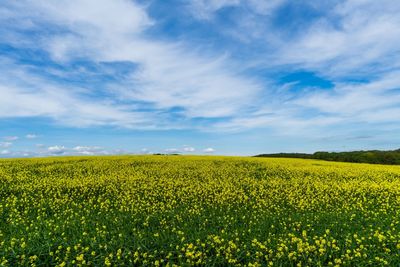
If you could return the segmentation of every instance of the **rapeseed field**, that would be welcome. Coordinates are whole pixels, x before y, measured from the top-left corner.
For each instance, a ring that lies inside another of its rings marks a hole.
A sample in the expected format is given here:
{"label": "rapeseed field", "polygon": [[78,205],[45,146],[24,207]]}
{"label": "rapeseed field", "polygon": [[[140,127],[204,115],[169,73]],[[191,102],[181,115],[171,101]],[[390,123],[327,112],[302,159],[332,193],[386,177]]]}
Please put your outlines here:
{"label": "rapeseed field", "polygon": [[223,157],[176,156],[115,156],[109,157],[73,157],[33,159],[0,159],[0,266],[385,266],[400,266],[400,166],[387,166],[328,162],[312,160],[291,159]]}

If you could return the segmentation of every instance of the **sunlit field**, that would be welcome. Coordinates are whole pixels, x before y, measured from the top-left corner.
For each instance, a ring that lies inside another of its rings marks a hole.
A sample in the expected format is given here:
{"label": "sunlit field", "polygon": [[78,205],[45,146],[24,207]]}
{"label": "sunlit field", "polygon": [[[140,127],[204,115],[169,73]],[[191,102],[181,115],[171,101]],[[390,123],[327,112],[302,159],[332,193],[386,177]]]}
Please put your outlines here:
{"label": "sunlit field", "polygon": [[86,157],[0,160],[0,266],[175,266],[243,266],[377,266],[381,265],[400,266],[400,167],[360,164],[338,163],[312,160],[261,158],[167,156],[118,156],[112,157]]}

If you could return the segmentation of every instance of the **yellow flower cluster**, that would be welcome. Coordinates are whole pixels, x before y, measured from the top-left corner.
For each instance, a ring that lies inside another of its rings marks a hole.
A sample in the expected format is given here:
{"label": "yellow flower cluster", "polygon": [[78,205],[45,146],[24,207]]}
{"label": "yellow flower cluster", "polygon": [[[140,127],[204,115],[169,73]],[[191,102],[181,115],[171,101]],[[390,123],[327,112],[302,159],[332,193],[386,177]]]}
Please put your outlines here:
{"label": "yellow flower cluster", "polygon": [[254,266],[400,266],[400,166],[387,166],[328,162],[312,160],[292,159],[183,156],[112,156],[108,157],[73,157],[0,160],[0,266]]}

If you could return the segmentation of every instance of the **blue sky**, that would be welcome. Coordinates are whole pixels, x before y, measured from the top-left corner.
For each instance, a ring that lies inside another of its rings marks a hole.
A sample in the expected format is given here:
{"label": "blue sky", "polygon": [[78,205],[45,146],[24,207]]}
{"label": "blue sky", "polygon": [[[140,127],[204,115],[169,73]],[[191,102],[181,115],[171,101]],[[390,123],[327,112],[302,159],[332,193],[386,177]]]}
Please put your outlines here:
{"label": "blue sky", "polygon": [[320,150],[389,149],[400,148],[400,15],[400,2],[392,0],[373,1],[361,0],[333,1],[246,0],[140,0],[23,0],[0,2],[0,157],[137,153],[165,153],[247,155],[275,152],[311,152]]}

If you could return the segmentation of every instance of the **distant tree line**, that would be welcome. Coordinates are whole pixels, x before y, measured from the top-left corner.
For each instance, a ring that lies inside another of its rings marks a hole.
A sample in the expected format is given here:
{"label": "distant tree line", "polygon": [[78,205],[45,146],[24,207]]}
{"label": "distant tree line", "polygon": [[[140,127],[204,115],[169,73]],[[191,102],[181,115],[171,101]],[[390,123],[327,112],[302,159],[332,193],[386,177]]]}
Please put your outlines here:
{"label": "distant tree line", "polygon": [[374,150],[364,151],[338,152],[316,152],[312,154],[302,153],[286,153],[264,154],[256,155],[256,157],[273,157],[294,158],[317,159],[331,161],[348,162],[361,163],[384,164],[392,165],[399,164],[400,166],[400,149],[395,150],[387,151]]}

